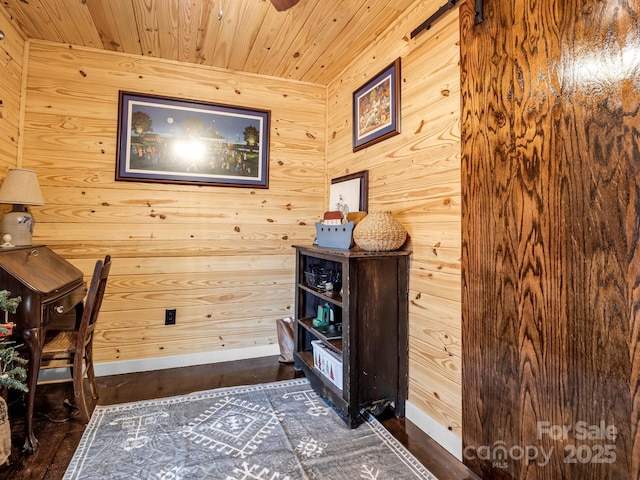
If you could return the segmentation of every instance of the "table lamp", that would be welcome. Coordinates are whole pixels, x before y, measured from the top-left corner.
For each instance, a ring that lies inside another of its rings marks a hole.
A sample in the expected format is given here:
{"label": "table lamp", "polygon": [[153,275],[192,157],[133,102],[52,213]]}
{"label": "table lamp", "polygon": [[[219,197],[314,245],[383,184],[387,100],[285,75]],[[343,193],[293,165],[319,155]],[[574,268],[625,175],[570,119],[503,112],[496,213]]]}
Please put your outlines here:
{"label": "table lamp", "polygon": [[11,235],[10,243],[17,246],[27,246],[32,244],[32,238],[34,219],[28,211],[28,205],[45,205],[35,171],[17,168],[8,170],[7,174],[0,188],[0,203],[13,204],[13,210],[4,216],[2,222],[2,237],[7,234]]}

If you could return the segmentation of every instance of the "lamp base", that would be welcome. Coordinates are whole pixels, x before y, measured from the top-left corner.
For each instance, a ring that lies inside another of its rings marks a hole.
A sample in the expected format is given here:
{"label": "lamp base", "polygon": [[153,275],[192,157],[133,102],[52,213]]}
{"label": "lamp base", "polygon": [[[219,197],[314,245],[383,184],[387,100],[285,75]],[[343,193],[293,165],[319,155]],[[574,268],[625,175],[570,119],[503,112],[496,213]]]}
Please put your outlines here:
{"label": "lamp base", "polygon": [[16,246],[28,246],[32,245],[32,236],[34,224],[34,219],[28,211],[26,205],[14,205],[13,210],[5,215],[2,220],[2,235],[8,234],[11,235],[11,243]]}

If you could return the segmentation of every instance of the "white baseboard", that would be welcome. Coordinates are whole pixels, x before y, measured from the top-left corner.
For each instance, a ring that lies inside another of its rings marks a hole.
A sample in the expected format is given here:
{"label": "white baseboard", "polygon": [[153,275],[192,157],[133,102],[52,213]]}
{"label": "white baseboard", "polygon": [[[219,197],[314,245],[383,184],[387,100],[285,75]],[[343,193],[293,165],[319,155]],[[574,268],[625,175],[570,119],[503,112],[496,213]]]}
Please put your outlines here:
{"label": "white baseboard", "polygon": [[[271,356],[280,354],[279,344],[256,347],[252,347],[240,349],[215,351],[145,359],[113,362],[94,363],[95,376],[104,376],[149,371],[192,366]],[[57,380],[70,378],[68,369],[61,368],[48,370],[40,372],[39,380]]]}
{"label": "white baseboard", "polygon": [[427,414],[409,401],[406,401],[405,412],[406,418],[417,426],[456,458],[461,461],[463,460],[462,453],[462,439]]}
{"label": "white baseboard", "polygon": [[112,362],[97,363],[94,365],[96,376],[104,376],[149,371],[191,366],[262,357],[280,354],[279,344],[230,350],[221,350],[215,351],[135,360]]}

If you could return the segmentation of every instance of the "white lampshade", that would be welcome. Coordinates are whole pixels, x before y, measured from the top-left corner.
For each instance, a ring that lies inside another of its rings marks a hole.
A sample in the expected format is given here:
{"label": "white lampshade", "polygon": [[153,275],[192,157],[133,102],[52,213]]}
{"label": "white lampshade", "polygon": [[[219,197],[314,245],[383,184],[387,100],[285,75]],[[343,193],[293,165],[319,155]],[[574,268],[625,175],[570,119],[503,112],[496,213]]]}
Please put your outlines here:
{"label": "white lampshade", "polygon": [[23,169],[9,169],[0,189],[0,203],[8,204],[35,205],[41,206],[45,204],[35,171]]}
{"label": "white lampshade", "polygon": [[[2,222],[2,233],[5,243],[19,246],[32,244],[32,237],[34,222],[33,218],[28,211],[27,205],[45,205],[35,171],[23,169],[9,169],[0,189],[0,203],[13,204],[13,210],[4,216]],[[10,238],[4,238],[8,234]]]}

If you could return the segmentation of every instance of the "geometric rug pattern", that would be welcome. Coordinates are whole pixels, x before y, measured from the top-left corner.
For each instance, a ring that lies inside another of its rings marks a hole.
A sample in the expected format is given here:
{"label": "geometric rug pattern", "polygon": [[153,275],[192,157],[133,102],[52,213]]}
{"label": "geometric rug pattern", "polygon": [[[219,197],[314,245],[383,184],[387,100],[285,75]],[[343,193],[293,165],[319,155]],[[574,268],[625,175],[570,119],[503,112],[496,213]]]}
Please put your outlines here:
{"label": "geometric rug pattern", "polygon": [[187,480],[210,479],[233,480],[355,479],[386,480],[421,479],[436,480],[375,418],[363,412],[364,422],[353,430],[348,427],[328,403],[315,393],[305,378],[250,386],[222,388],[166,398],[106,406],[97,406],[64,476],[64,480]]}

